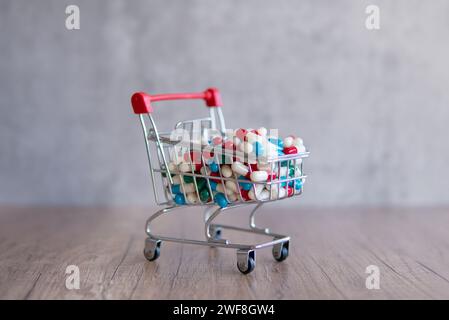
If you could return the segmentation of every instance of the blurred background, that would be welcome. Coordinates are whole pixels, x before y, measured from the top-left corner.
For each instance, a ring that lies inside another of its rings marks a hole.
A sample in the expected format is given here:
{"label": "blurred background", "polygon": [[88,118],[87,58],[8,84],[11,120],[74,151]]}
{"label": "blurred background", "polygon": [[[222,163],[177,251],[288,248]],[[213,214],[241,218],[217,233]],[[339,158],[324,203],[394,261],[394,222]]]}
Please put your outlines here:
{"label": "blurred background", "polygon": [[[384,206],[437,206],[449,204],[449,2],[444,0],[431,2],[403,0],[286,1],[250,0],[207,1],[179,0],[150,1],[100,0],[40,1],[0,0],[0,204],[28,205],[151,205],[153,201],[141,128],[130,107],[130,95],[137,90],[153,93],[199,91],[213,85],[221,90],[228,127],[279,128],[282,135],[294,133],[302,137],[311,153],[305,168],[309,177],[301,200],[283,201],[278,205],[338,206],[355,205]],[[161,129],[171,128],[177,121],[207,114],[201,103],[168,103],[157,105],[154,116]],[[67,30],[65,8],[72,3],[80,7],[81,30]],[[367,30],[365,8],[371,4],[380,6],[380,30]]]}

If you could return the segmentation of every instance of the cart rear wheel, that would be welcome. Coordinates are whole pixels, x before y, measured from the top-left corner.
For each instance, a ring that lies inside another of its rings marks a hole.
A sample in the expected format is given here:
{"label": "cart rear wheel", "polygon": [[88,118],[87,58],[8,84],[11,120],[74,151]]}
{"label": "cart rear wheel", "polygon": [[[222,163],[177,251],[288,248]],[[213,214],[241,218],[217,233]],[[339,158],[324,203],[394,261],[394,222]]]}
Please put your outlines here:
{"label": "cart rear wheel", "polygon": [[276,261],[281,262],[288,258],[289,252],[289,241],[287,241],[287,242],[275,245],[273,248],[272,252],[273,256]]}
{"label": "cart rear wheel", "polygon": [[244,274],[248,274],[254,270],[256,264],[255,255],[255,251],[240,251],[240,249],[237,253],[237,267],[240,272]]}
{"label": "cart rear wheel", "polygon": [[155,240],[148,238],[145,241],[145,246],[143,251],[144,255],[147,260],[152,261],[156,260],[160,255],[160,251],[161,241],[159,240]]}
{"label": "cart rear wheel", "polygon": [[242,266],[238,263],[237,262],[237,267],[240,272],[244,274],[248,274],[254,270],[255,266],[255,261],[253,258],[249,257],[246,266]]}
{"label": "cart rear wheel", "polygon": [[213,240],[218,240],[222,238],[222,228],[218,227],[214,227],[216,228],[213,228],[212,233],[212,237],[215,239]]}

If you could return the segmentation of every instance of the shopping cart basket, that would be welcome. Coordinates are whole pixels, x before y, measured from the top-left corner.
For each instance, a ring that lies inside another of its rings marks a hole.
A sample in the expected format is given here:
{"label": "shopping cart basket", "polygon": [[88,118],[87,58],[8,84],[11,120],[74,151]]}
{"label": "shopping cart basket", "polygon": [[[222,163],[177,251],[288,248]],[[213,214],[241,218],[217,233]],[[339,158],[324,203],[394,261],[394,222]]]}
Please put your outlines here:
{"label": "shopping cart basket", "polygon": [[[221,99],[217,89],[210,88],[203,92],[193,93],[151,95],[141,92],[135,93],[131,99],[133,110],[139,117],[143,130],[153,189],[156,203],[164,208],[156,212],[147,220],[145,229],[148,236],[145,241],[144,256],[150,261],[156,260],[160,254],[162,241],[167,241],[215,247],[232,248],[237,250],[237,268],[244,274],[250,273],[255,268],[257,249],[272,247],[273,257],[278,261],[284,261],[289,253],[289,245],[290,237],[272,232],[267,228],[262,228],[256,225],[255,216],[258,209],[265,203],[298,196],[303,193],[303,184],[306,177],[303,172],[303,158],[309,157],[307,151],[264,159],[265,165],[270,167],[271,172],[277,172],[277,178],[261,182],[248,181],[235,173],[231,176],[224,174],[219,166],[215,174],[206,168],[200,170],[191,158],[186,160],[184,155],[193,156],[189,149],[199,145],[208,130],[217,132],[224,138],[226,129],[221,107]],[[159,217],[180,209],[193,206],[204,206],[204,224],[205,241],[159,235],[152,232],[151,223]],[[199,99],[204,101],[210,112],[209,117],[178,122],[175,126],[175,130],[170,132],[159,132],[152,115],[154,102],[166,100],[181,100],[183,99]],[[254,205],[250,211],[248,228],[212,223],[220,214],[228,210]],[[235,243],[221,237],[223,229],[260,234],[271,237],[270,241],[254,244]],[[214,186],[223,190],[226,206],[218,206],[212,190]],[[216,163],[220,163],[228,150],[215,151],[211,156]],[[190,140],[183,144],[180,138],[172,133],[178,131],[189,134]],[[239,186],[247,183],[254,194],[250,199]],[[263,187],[271,191],[263,197],[258,196],[256,191]],[[211,163],[202,152],[198,163]],[[188,170],[179,171],[175,165],[184,162]],[[173,186],[176,178],[181,190],[176,195]],[[287,184],[292,192],[282,192]],[[183,199],[182,203],[175,201],[177,195]],[[234,184],[235,194],[228,191]],[[198,131],[200,139],[192,139]],[[186,180],[190,182],[191,191],[187,188]],[[249,175],[254,170],[248,165]],[[293,173],[287,176],[280,171]],[[208,190],[205,197],[203,189]],[[236,195],[232,200],[230,194]],[[197,195],[192,199],[191,194]]]}

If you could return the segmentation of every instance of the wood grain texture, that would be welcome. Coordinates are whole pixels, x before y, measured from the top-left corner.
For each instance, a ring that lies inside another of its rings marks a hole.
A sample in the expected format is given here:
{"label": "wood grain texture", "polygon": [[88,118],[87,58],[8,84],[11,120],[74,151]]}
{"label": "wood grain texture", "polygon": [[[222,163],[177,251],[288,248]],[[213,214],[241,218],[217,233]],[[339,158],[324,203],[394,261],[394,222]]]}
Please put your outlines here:
{"label": "wood grain texture", "polygon": [[[161,257],[155,262],[146,261],[142,253],[145,236],[143,223],[156,208],[28,208],[0,207],[0,299],[407,299],[449,299],[449,209],[367,209],[361,208],[339,209],[301,209],[279,210],[274,203],[261,209],[260,224],[292,236],[290,255],[286,261],[279,263],[273,260],[270,249],[257,250],[257,263],[255,271],[247,276],[240,274],[236,268],[235,250],[169,243],[162,243]],[[158,233],[202,239],[202,211],[187,209],[162,218],[155,226]],[[79,290],[69,290],[65,288],[66,267],[73,264],[80,267],[81,282]],[[365,286],[367,265],[377,265],[380,269],[380,290],[368,290]],[[223,215],[221,222],[245,225],[248,213],[242,210]],[[249,242],[263,238],[248,235],[242,236],[232,232],[223,234],[230,239],[244,239]]]}

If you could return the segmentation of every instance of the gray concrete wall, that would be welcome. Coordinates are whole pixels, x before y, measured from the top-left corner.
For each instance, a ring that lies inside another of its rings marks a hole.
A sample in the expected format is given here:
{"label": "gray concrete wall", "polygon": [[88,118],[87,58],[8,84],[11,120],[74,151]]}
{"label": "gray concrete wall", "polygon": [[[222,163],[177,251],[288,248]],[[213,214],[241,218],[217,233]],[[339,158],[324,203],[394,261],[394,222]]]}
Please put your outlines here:
{"label": "gray concrete wall", "polygon": [[[306,167],[310,176],[303,199],[284,204],[331,205],[449,205],[449,43],[449,1],[313,1],[228,0],[224,1],[110,1],[49,1],[0,0],[0,203],[25,204],[123,205],[152,203],[142,136],[136,117],[132,114],[129,99],[132,91],[143,90],[153,93],[200,90],[212,85],[221,89],[228,123],[234,127],[242,126],[280,128],[283,134],[296,133],[303,137],[312,153]],[[192,104],[158,106],[154,116],[168,129],[177,120],[192,117]],[[76,3],[81,8],[81,28],[78,32],[65,30],[65,6]],[[381,30],[369,32],[365,27],[365,7],[373,2],[381,8]],[[194,103],[196,116],[206,110]]]}

